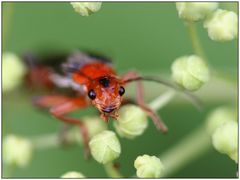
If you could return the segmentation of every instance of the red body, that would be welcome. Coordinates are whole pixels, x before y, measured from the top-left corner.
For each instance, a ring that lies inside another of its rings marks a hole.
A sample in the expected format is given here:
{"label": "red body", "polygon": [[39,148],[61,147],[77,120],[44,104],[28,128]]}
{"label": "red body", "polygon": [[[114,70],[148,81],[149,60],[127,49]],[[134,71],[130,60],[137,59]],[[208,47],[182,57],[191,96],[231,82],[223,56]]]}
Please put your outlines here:
{"label": "red body", "polygon": [[[112,67],[104,63],[100,62],[94,62],[86,64],[79,69],[79,71],[75,72],[72,77],[74,81],[78,82],[80,84],[86,84],[86,85],[90,83],[89,80],[91,79],[95,79],[106,76],[115,76],[116,74]],[[81,74],[78,73],[80,72]]]}
{"label": "red body", "polygon": [[91,100],[92,104],[96,106],[97,109],[101,112],[101,116],[104,120],[108,120],[108,116],[115,118],[119,117],[118,116],[117,110],[119,109],[122,99],[121,95],[119,93],[120,88],[123,88],[124,84],[119,77],[117,77],[115,72],[110,65],[100,62],[94,62],[92,63],[88,63],[84,65],[77,71],[72,74],[72,77],[73,81],[84,86],[85,92],[93,91],[96,95],[96,97],[95,98]]}
{"label": "red body", "polygon": [[[93,104],[100,112],[103,119],[107,121],[108,117],[112,117],[116,119],[118,116],[117,110],[118,110],[121,104],[123,94],[119,93],[120,90],[124,90],[124,84],[120,77],[118,77],[113,69],[112,64],[108,61],[98,58],[90,56],[81,52],[76,52],[67,57],[66,61],[62,66],[63,71],[64,75],[60,74],[56,72],[51,68],[47,66],[38,65],[30,68],[26,77],[28,83],[33,87],[45,87],[49,89],[53,89],[54,87],[63,88],[70,88],[76,91],[74,99],[70,99],[75,103],[76,106],[83,107]],[[58,99],[64,95],[57,95],[57,98],[52,95],[50,97],[48,96],[43,97],[36,102],[35,103],[41,106],[46,107],[51,107],[51,103],[55,102],[54,104],[54,105],[59,104],[57,102],[61,102],[63,101]],[[94,98],[89,98],[88,95],[90,91],[97,96]],[[67,98],[62,98],[65,100]]]}
{"label": "red body", "polygon": [[[59,73],[50,67],[41,65],[32,65],[31,59],[25,62],[30,62],[28,73],[26,75],[27,82],[32,86],[45,87],[49,89],[68,88],[72,89],[74,93],[70,96],[61,93],[56,91],[54,94],[34,98],[34,104],[40,107],[49,108],[50,113],[59,120],[71,124],[79,125],[84,142],[86,153],[89,154],[88,141],[88,134],[85,125],[77,119],[67,116],[67,114],[74,111],[88,106],[92,104],[100,111],[103,120],[108,121],[109,117],[117,119],[118,115],[118,110],[123,102],[123,95],[125,91],[124,86],[128,83],[137,80],[137,86],[136,90],[137,100],[135,104],[148,114],[154,122],[156,126],[164,132],[166,132],[167,128],[159,118],[158,115],[144,104],[143,92],[143,88],[140,82],[141,78],[136,72],[129,72],[120,77],[116,75],[111,63],[106,59],[93,56],[77,51],[66,58],[66,62],[62,66],[62,73]],[[132,102],[129,101],[125,99],[125,102]]]}

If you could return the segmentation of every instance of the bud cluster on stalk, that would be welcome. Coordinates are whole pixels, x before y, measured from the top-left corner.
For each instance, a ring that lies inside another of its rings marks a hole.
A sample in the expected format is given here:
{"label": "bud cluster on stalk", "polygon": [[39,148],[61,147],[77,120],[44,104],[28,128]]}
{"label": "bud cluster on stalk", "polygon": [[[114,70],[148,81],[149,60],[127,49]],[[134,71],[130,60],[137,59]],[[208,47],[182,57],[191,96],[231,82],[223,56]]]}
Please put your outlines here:
{"label": "bud cluster on stalk", "polygon": [[7,92],[12,90],[16,88],[23,80],[23,78],[26,72],[26,68],[22,61],[18,56],[13,53],[9,52],[4,52],[2,55],[2,84],[3,92]]}
{"label": "bud cluster on stalk", "polygon": [[202,87],[209,79],[209,70],[207,65],[202,58],[196,55],[191,55],[189,56],[183,56],[176,59],[172,64],[171,68],[172,72],[172,76],[175,82],[184,88],[190,91],[195,91]]}
{"label": "bud cluster on stalk", "polygon": [[218,8],[218,3],[216,2],[177,2],[176,5],[179,17],[184,20],[190,22],[194,22],[198,21],[203,20],[203,27],[207,29],[208,35],[212,40],[220,42],[229,41],[234,39],[237,38],[238,26],[238,16],[235,12],[231,11],[225,10]]}
{"label": "bud cluster on stalk", "polygon": [[163,174],[164,168],[164,167],[160,159],[155,156],[151,156],[144,154],[146,155],[138,156],[136,159],[134,163],[134,167],[135,167],[137,171],[136,173],[139,178],[159,178]]}
{"label": "bud cluster on stalk", "polygon": [[11,134],[9,134],[3,138],[3,161],[5,164],[10,166],[13,165],[20,167],[26,167],[30,162],[32,157],[33,151],[33,146],[30,140],[24,137],[18,136]]}
{"label": "bud cluster on stalk", "polygon": [[88,16],[100,10],[100,9],[102,5],[102,3],[100,2],[71,2],[71,4],[75,11],[81,15],[82,16]]}
{"label": "bud cluster on stalk", "polygon": [[67,172],[60,177],[61,178],[73,179],[74,177],[74,179],[79,178],[86,178],[82,173],[74,171],[70,171],[68,172]]}
{"label": "bud cluster on stalk", "polygon": [[226,154],[232,159],[236,162],[238,161],[238,129],[237,114],[235,109],[230,107],[224,106],[217,108],[210,113],[207,118],[206,123],[206,127],[209,134],[211,135],[213,146],[217,151],[221,153]]}

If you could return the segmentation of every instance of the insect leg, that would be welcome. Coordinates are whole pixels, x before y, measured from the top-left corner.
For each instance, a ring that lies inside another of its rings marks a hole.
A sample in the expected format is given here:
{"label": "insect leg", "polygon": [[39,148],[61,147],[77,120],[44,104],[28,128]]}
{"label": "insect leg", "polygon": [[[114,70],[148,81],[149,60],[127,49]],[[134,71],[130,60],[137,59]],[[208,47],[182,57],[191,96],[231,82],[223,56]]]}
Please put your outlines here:
{"label": "insect leg", "polygon": [[79,126],[81,135],[83,139],[85,152],[85,157],[89,157],[90,152],[89,149],[88,143],[89,141],[89,137],[87,129],[83,122],[77,119],[71,117],[65,116],[66,114],[74,111],[80,108],[85,108],[88,104],[84,98],[71,98],[64,96],[58,95],[54,95],[52,96],[43,96],[35,100],[35,104],[41,107],[49,107],[50,109],[50,113],[57,119],[68,124],[77,125]]}
{"label": "insect leg", "polygon": [[[137,103],[142,110],[145,111],[152,120],[157,128],[161,130],[164,133],[166,133],[168,130],[167,126],[165,124],[157,114],[150,108],[145,104],[144,99],[144,89],[141,81],[137,81],[136,93]],[[139,76],[136,72],[132,71],[131,71],[130,72],[123,76],[123,80],[131,79],[132,78],[139,77]]]}

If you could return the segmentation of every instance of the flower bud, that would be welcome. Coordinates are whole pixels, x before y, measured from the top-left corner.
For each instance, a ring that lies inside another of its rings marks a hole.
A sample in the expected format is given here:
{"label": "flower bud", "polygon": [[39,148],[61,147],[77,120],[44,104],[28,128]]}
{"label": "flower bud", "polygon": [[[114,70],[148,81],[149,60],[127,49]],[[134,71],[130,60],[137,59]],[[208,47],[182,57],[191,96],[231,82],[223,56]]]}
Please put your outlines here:
{"label": "flower bud", "polygon": [[96,135],[90,140],[89,145],[91,153],[94,159],[100,163],[105,164],[112,161],[117,158],[118,158],[121,152],[121,148],[120,143],[114,132],[107,130]]}
{"label": "flower bud", "polygon": [[189,56],[183,56],[179,58],[176,59],[173,63],[171,67],[172,72],[172,76],[175,82],[177,83],[186,89],[192,91],[198,90],[201,86],[209,80],[209,72],[208,67],[202,59],[196,55],[191,55]]}
{"label": "flower bud", "polygon": [[157,178],[161,177],[162,173],[163,173],[164,167],[160,159],[155,156],[144,155],[142,156],[138,156],[134,163],[134,167],[135,167],[137,171],[136,173],[139,178]]}
{"label": "flower bud", "polygon": [[227,41],[232,40],[237,37],[238,27],[238,17],[236,13],[235,12],[219,9],[209,16],[207,18],[204,22],[204,27],[207,29],[209,37],[213,40],[216,41]]}
{"label": "flower bud", "polygon": [[68,172],[67,172],[60,177],[63,178],[69,178],[67,179],[72,178],[85,178],[85,176],[81,173],[74,171],[70,171]]}
{"label": "flower bud", "polygon": [[230,158],[236,162],[237,164],[238,162],[238,150],[237,150],[233,152],[228,154]]}
{"label": "flower bud", "polygon": [[3,92],[9,91],[13,89],[19,85],[26,71],[26,69],[23,63],[22,62],[15,54],[7,52],[8,53],[3,53],[2,58],[2,82]]}
{"label": "flower bud", "polygon": [[30,160],[31,160],[32,155],[33,147],[31,143],[28,139],[20,137],[13,135],[7,135],[3,140],[3,161],[8,165],[16,165],[20,167],[24,167],[28,165]]}
{"label": "flower bud", "polygon": [[214,2],[177,2],[176,5],[179,17],[185,20],[192,21],[197,21],[203,19],[210,13],[217,9],[218,5],[218,3]]}
{"label": "flower bud", "polygon": [[238,125],[236,121],[227,121],[218,127],[214,132],[212,136],[212,140],[214,148],[221,153],[222,153],[230,155],[235,155],[233,154],[237,151],[238,145]]}
{"label": "flower bud", "polygon": [[148,124],[147,117],[146,113],[140,108],[134,105],[126,105],[120,109],[119,114],[120,114],[119,119],[114,122],[114,126],[118,134],[122,137],[132,139],[136,137],[141,135],[147,127]]}
{"label": "flower bud", "polygon": [[211,112],[210,113],[207,117],[206,124],[207,130],[210,135],[221,125],[225,122],[228,121],[236,121],[237,119],[237,114],[235,109],[230,107],[224,106],[222,106],[217,108]]}
{"label": "flower bud", "polygon": [[[92,116],[94,117],[84,117],[82,118],[83,122],[87,129],[88,133],[90,139],[97,134],[105,130],[107,130],[107,126],[105,122],[97,116]],[[74,126],[69,132],[67,135],[67,138],[69,142],[76,142],[80,144],[82,144],[82,137],[80,133],[80,130],[78,126]]]}
{"label": "flower bud", "polygon": [[83,16],[87,16],[91,15],[91,14],[96,12],[100,10],[102,3],[100,2],[71,2],[71,4],[76,12]]}

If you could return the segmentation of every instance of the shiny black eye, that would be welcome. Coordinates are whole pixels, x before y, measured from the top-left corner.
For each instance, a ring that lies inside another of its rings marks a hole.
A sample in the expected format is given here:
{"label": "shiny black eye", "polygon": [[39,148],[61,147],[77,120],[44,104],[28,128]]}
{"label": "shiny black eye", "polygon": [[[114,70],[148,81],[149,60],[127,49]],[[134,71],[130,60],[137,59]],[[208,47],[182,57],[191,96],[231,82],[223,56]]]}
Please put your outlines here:
{"label": "shiny black eye", "polygon": [[119,95],[121,96],[125,93],[125,89],[121,86],[119,89]]}
{"label": "shiny black eye", "polygon": [[88,93],[89,98],[93,100],[96,98],[96,92],[95,94],[94,90],[91,89]]}

